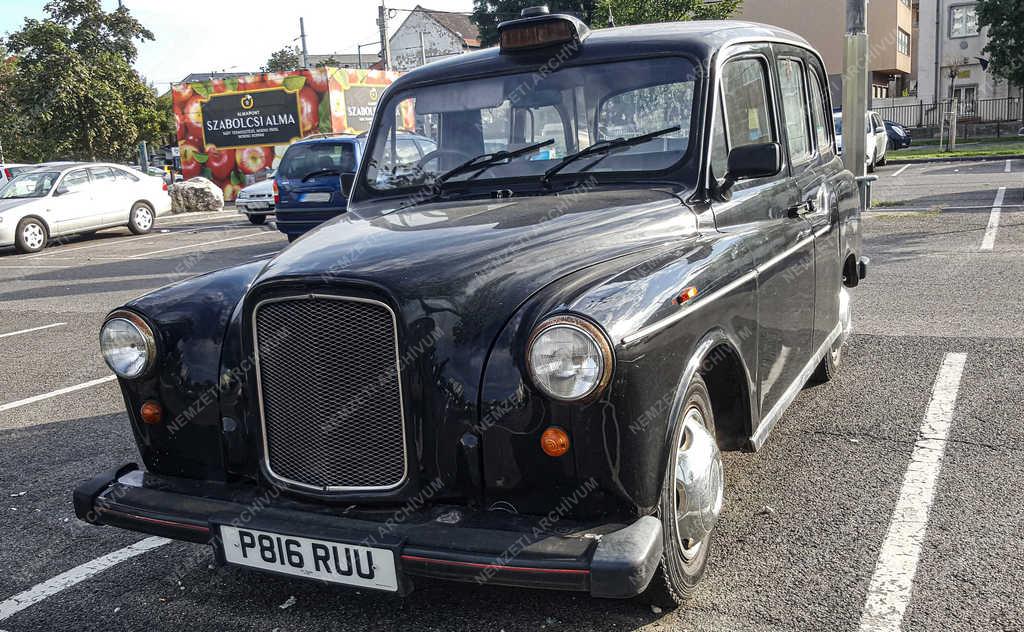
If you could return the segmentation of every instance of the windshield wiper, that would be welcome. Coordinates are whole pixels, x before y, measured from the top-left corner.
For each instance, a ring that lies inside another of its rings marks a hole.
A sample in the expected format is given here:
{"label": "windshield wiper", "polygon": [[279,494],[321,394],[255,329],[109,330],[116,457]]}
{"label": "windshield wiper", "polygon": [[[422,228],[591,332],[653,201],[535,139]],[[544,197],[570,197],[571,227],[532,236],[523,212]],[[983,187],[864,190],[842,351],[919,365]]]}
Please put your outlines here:
{"label": "windshield wiper", "polygon": [[306,182],[314,177],[321,176],[340,175],[340,171],[332,169],[320,169],[309,173],[302,177],[301,181]]}
{"label": "windshield wiper", "polygon": [[548,139],[543,141],[512,150],[504,150],[480,155],[442,173],[432,180],[428,194],[424,196],[414,196],[408,201],[390,211],[385,212],[385,214],[436,200],[443,194],[443,184],[453,177],[472,171],[477,171],[467,181],[477,177],[490,167],[502,162],[510,160],[532,152],[555,143],[555,139]]}
{"label": "windshield wiper", "polygon": [[549,187],[551,178],[572,163],[587,157],[602,154],[606,156],[620,150],[644,143],[657,137],[681,130],[680,126],[676,125],[671,127],[628,138],[619,138],[600,141],[578,152],[566,156],[558,163],[546,171],[541,178],[541,182],[545,187]]}
{"label": "windshield wiper", "polygon": [[[548,139],[543,141],[512,150],[504,150],[490,153],[486,153],[471,159],[437,176],[433,181],[434,186],[439,186],[448,180],[458,175],[471,171],[478,170],[482,173],[487,168],[502,162],[507,161],[532,152],[555,143],[555,139]],[[479,173],[473,176],[478,177]]]}

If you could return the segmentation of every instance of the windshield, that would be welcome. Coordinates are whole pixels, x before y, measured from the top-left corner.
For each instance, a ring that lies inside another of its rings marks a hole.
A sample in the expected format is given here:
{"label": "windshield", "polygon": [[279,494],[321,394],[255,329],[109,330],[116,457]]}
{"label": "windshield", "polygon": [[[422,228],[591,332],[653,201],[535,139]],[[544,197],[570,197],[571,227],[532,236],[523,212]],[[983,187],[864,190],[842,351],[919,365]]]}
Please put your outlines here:
{"label": "windshield", "polygon": [[382,126],[368,155],[367,185],[382,192],[431,184],[442,173],[484,154],[518,149],[550,139],[554,142],[522,156],[452,177],[448,182],[524,177],[540,177],[567,155],[576,153],[598,142],[638,136],[677,126],[679,129],[611,154],[598,153],[564,167],[556,178],[584,172],[656,172],[673,166],[686,155],[689,144],[697,74],[689,61],[674,57],[559,68],[545,75],[535,72],[462,81],[456,84],[423,86],[395,94],[383,108]]}
{"label": "windshield", "polygon": [[352,173],[356,171],[356,159],[353,144],[349,142],[343,143],[333,143],[315,142],[295,144],[289,147],[280,165],[278,176],[285,179],[301,179],[312,174],[328,176],[335,176],[345,173]]}
{"label": "windshield", "polygon": [[17,176],[6,184],[0,191],[0,199],[27,198],[41,198],[48,194],[59,177],[59,172],[32,172]]}

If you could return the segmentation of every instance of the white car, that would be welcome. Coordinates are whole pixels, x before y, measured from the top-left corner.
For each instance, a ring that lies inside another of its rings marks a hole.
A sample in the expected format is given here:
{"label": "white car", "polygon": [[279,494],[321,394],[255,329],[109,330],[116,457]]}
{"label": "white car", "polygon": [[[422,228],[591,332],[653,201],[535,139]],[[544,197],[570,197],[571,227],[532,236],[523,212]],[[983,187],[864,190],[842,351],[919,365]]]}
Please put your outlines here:
{"label": "white car", "polygon": [[246,215],[251,223],[257,225],[264,224],[266,220],[275,210],[273,186],[273,174],[268,179],[261,181],[242,189],[235,201],[238,212]]}
{"label": "white car", "polygon": [[127,226],[135,235],[151,231],[157,217],[170,212],[171,202],[166,185],[161,178],[149,176],[125,167],[107,163],[63,163],[39,164],[32,170],[16,176],[0,190],[0,247],[14,245],[19,252],[28,253],[42,250],[52,237],[89,233],[110,227]]}
{"label": "white car", "polygon": [[[884,123],[878,113],[873,111],[867,111],[865,117],[866,150],[865,159],[868,173],[874,172],[876,166],[884,166],[887,161],[888,137]],[[838,112],[833,114],[836,133],[837,146],[839,153],[843,154],[843,136],[842,113]]]}

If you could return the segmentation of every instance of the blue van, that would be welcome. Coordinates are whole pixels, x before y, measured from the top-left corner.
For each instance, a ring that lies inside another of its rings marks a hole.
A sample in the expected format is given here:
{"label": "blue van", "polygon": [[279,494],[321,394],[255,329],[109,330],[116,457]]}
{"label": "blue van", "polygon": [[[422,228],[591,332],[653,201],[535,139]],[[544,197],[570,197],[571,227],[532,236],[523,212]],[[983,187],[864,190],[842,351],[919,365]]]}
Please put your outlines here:
{"label": "blue van", "polygon": [[[347,199],[341,191],[341,174],[355,173],[365,151],[366,135],[316,135],[297,142],[288,148],[280,163],[274,182],[277,228],[292,241],[322,223],[346,211]],[[410,133],[400,133],[397,137],[397,153],[400,161],[413,168],[426,156],[438,148],[432,139]]]}
{"label": "blue van", "polygon": [[364,139],[349,135],[316,135],[294,143],[286,150],[274,179],[274,192],[276,211],[276,227],[292,241],[313,228],[346,210],[347,198],[341,193],[340,174],[356,172],[365,144]]}

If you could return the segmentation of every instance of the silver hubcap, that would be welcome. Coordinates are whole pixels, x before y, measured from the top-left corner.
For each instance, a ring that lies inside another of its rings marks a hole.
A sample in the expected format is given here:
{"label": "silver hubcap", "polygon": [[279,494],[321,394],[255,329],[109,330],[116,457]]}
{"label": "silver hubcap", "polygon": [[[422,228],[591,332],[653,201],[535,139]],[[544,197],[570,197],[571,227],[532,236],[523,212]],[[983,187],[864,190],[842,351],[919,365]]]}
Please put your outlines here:
{"label": "silver hubcap", "polygon": [[152,226],[153,220],[152,214],[148,208],[144,207],[137,207],[135,210],[135,223],[138,228],[142,230],[147,230]]}
{"label": "silver hubcap", "polygon": [[44,244],[45,238],[45,232],[40,225],[34,223],[30,223],[23,228],[23,238],[26,245],[29,249],[35,249],[39,248]]}
{"label": "silver hubcap", "polygon": [[721,511],[724,498],[724,485],[720,457],[713,436],[706,431],[706,420],[699,408],[691,407],[685,414],[683,420],[683,430],[677,452],[675,464],[675,519],[678,544],[684,561],[689,562],[697,558]]}

